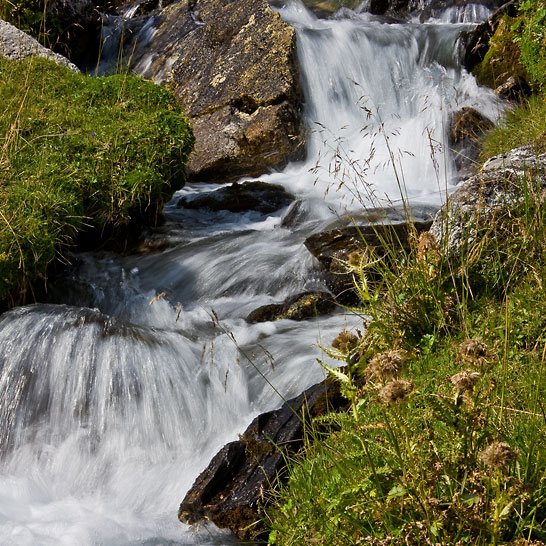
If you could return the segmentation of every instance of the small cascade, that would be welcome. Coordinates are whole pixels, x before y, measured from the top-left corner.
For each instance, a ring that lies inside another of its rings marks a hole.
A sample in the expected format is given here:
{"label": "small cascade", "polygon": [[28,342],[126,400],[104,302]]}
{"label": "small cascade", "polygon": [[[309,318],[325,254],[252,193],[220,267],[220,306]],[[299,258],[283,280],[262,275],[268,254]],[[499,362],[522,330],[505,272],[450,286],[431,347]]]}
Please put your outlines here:
{"label": "small cascade", "polygon": [[[446,193],[454,187],[457,174],[447,147],[447,127],[451,113],[470,105],[495,120],[503,109],[493,93],[480,87],[460,65],[455,49],[459,32],[486,15],[486,8],[449,8],[425,24],[416,21],[389,24],[344,1],[328,18],[320,18],[298,0],[287,0],[275,8],[297,30],[299,57],[305,95],[305,122],[310,130],[306,159],[260,179],[284,185],[299,200],[300,216],[291,229],[281,226],[282,211],[271,214],[186,210],[175,206],[179,196],[210,190],[211,186],[187,186],[165,208],[166,224],[151,235],[161,235],[162,248],[154,253],[123,257],[94,253],[78,255],[72,268],[51,287],[50,303],[18,308],[0,316],[0,546],[162,546],[234,544],[228,534],[206,525],[195,533],[176,521],[177,507],[195,478],[223,444],[236,438],[256,414],[279,406],[325,376],[316,359],[342,329],[360,327],[358,319],[340,312],[301,323],[288,320],[250,324],[244,318],[259,306],[280,301],[303,290],[324,290],[323,277],[302,242],[308,235],[327,228],[336,218],[368,208],[407,200],[416,213],[439,207]],[[103,36],[103,57],[97,73],[108,72],[118,61],[119,41],[137,16],[138,4],[132,4],[119,19],[107,18]],[[140,47],[154,35],[156,21],[152,16],[140,28]]]}

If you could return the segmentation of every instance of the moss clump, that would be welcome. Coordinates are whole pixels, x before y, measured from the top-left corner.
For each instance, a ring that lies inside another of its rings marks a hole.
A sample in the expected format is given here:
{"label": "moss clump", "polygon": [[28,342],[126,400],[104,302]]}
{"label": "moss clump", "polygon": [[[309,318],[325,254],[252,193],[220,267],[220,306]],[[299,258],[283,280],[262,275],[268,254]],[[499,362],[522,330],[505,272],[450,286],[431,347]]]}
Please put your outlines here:
{"label": "moss clump", "polygon": [[479,83],[488,87],[495,88],[506,80],[508,76],[512,76],[519,80],[528,81],[529,77],[525,68],[521,61],[521,54],[519,45],[516,40],[518,34],[515,29],[520,23],[520,19],[505,15],[500,21],[493,36],[491,38],[489,43],[490,47],[482,62],[473,71]]}
{"label": "moss clump", "polygon": [[185,165],[193,144],[192,132],[169,92],[149,82],[126,74],[94,79],[74,72],[43,59],[12,61],[0,58],[0,103],[6,106],[0,121],[0,196],[2,203],[0,214],[0,300],[20,294],[43,272],[58,252],[63,253],[80,229],[91,227],[102,230],[126,226],[131,219],[152,215],[185,179]]}

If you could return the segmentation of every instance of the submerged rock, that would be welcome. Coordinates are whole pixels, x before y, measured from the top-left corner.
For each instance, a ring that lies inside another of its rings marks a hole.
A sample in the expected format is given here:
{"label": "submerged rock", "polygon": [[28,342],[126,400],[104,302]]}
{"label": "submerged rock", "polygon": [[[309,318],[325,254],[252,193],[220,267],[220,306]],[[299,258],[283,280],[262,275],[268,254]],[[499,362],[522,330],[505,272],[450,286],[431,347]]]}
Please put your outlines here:
{"label": "submerged rock", "polygon": [[326,412],[346,407],[346,402],[339,392],[339,384],[328,379],[310,388],[296,398],[288,401],[279,409],[257,416],[239,439],[224,446],[200,475],[186,495],[179,508],[179,521],[192,525],[206,519],[211,521],[219,527],[231,529],[234,534],[242,540],[256,540],[265,530],[259,518],[259,507],[267,502],[264,492],[271,490],[286,465],[286,454],[293,453],[302,447],[304,438],[308,435],[309,420]]}
{"label": "submerged rock", "polygon": [[301,95],[296,50],[296,37],[294,29],[282,20],[277,12],[273,11],[265,0],[242,0],[235,2],[224,0],[180,0],[152,13],[151,17],[139,17],[128,22],[124,48],[126,58],[131,58],[131,69],[145,77],[171,87],[190,119],[196,139],[196,144],[188,166],[188,175],[195,180],[230,182],[244,176],[257,176],[272,168],[280,168],[300,154],[303,142],[300,118]]}
{"label": "submerged rock", "polygon": [[546,153],[538,155],[531,146],[524,146],[494,157],[487,161],[480,172],[466,179],[450,197],[448,201],[436,215],[430,231],[446,254],[453,255],[457,253],[463,243],[471,243],[474,239],[480,222],[485,222],[497,212],[507,209],[515,203],[524,199],[526,192],[524,186],[532,181],[542,188],[546,188]]}
{"label": "submerged rock", "polygon": [[217,190],[181,197],[176,206],[191,209],[206,208],[215,211],[225,210],[237,213],[251,211],[257,211],[264,214],[271,213],[289,205],[295,198],[281,186],[257,181],[252,181],[241,183],[235,183]]}
{"label": "submerged rock", "polygon": [[249,322],[254,323],[286,319],[299,321],[332,312],[336,308],[336,304],[329,292],[304,292],[287,298],[283,303],[265,305],[260,307],[249,314],[246,320]]}

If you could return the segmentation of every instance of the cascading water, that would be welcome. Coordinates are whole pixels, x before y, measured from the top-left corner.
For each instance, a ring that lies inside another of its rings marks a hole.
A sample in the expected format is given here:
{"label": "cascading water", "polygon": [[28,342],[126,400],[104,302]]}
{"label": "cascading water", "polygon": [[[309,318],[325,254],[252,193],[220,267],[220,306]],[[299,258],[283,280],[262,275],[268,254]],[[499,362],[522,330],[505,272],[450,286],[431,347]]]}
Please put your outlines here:
{"label": "cascading water", "polygon": [[[0,545],[140,546],[232,543],[227,534],[207,526],[194,533],[176,521],[178,503],[217,449],[237,436],[257,413],[279,406],[281,401],[264,377],[285,397],[294,396],[324,376],[315,359],[321,353],[317,345],[330,342],[341,329],[357,325],[354,319],[340,314],[301,323],[286,320],[250,325],[243,319],[251,310],[305,289],[321,288],[321,278],[301,243],[308,234],[325,228],[337,214],[358,213],[363,204],[376,206],[380,197],[395,203],[404,195],[418,212],[420,205],[437,206],[456,178],[449,155],[444,153],[448,114],[466,105],[473,106],[494,120],[500,107],[491,92],[478,88],[472,77],[459,67],[454,50],[461,24],[433,23],[382,24],[362,12],[343,9],[330,19],[318,19],[297,0],[290,0],[278,10],[297,30],[300,61],[306,94],[306,122],[316,130],[309,136],[308,159],[261,179],[282,184],[303,201],[301,223],[292,230],[280,227],[280,215],[217,213],[177,209],[173,201],[165,209],[167,224],[150,236],[162,236],[167,249],[155,254],[123,257],[100,254],[80,254],[64,279],[52,287],[52,303],[19,308],[0,316]],[[361,176],[348,178],[338,191],[336,175],[346,169],[349,160],[358,162]],[[190,186],[179,192],[184,195],[211,188]],[[326,151],[335,151],[346,160],[337,164]]]}

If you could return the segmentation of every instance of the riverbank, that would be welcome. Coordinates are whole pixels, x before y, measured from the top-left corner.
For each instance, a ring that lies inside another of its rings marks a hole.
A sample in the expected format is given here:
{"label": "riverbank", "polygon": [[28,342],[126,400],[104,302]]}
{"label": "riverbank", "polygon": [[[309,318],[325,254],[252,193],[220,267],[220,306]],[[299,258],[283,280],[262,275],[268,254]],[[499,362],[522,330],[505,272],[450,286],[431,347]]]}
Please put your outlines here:
{"label": "riverbank", "polygon": [[504,26],[514,43],[522,46],[517,67],[524,66],[533,96],[507,115],[507,119],[482,142],[482,160],[524,144],[531,145],[539,162],[528,160],[522,176],[505,175],[504,185],[518,195],[516,201],[500,198],[495,208],[479,206],[468,219],[459,247],[447,249],[448,235],[438,241],[429,236],[415,237],[412,249],[405,254],[393,250],[384,258],[371,253],[351,260],[367,332],[343,331],[325,350],[327,356],[347,363],[348,373],[330,372],[338,379],[352,405],[352,412],[331,414],[320,421],[329,423],[330,433],[320,435],[300,455],[290,460],[288,484],[272,496],[272,503],[263,516],[270,527],[269,544],[449,544],[545,544],[546,425],[544,416],[546,323],[543,312],[546,301],[543,285],[546,274],[546,208],[544,200],[544,143],[546,112],[542,70],[543,46],[536,48],[530,65],[524,52],[544,11],[543,3],[523,3],[518,26]]}
{"label": "riverbank", "polygon": [[98,78],[83,75],[44,59],[30,58],[18,61],[0,58],[0,101],[7,107],[0,120],[0,190],[3,204],[0,219],[0,300],[7,300],[10,305],[24,303],[36,279],[46,279],[48,266],[55,260],[63,261],[83,232],[97,241],[107,235],[116,238],[128,224],[154,223],[165,202],[184,184],[186,163],[193,145],[193,133],[170,93],[152,83],[127,74]]}

